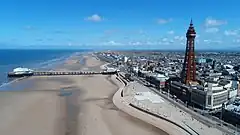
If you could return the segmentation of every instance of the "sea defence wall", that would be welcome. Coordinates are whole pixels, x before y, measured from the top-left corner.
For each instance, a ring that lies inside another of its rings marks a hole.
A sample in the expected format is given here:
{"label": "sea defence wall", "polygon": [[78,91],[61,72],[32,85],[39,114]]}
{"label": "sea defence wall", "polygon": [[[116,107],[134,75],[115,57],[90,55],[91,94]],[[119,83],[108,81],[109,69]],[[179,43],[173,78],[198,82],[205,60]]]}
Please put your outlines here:
{"label": "sea defence wall", "polygon": [[118,107],[121,110],[130,115],[146,122],[162,130],[171,135],[178,135],[182,134],[187,135],[197,135],[199,134],[191,130],[187,129],[176,123],[160,116],[152,113],[147,110],[146,110],[135,105],[130,103],[123,98],[124,94],[124,90],[126,86],[128,83],[123,79],[121,75],[115,78],[116,81],[120,81],[122,85],[120,87],[118,91],[114,94],[113,98],[113,102],[117,108]]}
{"label": "sea defence wall", "polygon": [[[137,106],[138,105],[135,105],[131,103],[129,105],[134,108],[139,110],[148,114],[156,117],[164,120],[182,129],[185,131],[187,132],[185,133],[189,133],[187,134],[192,135],[192,133],[180,125],[168,119],[156,114],[142,108]],[[195,134],[199,135],[196,131]]]}

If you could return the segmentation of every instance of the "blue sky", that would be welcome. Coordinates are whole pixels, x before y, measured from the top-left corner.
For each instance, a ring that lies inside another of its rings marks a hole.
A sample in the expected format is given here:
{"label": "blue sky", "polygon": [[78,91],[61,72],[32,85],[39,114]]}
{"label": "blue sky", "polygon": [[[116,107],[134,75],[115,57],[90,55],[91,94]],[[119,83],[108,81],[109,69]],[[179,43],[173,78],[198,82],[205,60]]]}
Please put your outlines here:
{"label": "blue sky", "polygon": [[178,0],[1,0],[0,9],[0,48],[66,48],[129,48],[162,49],[184,49],[186,40],[185,35],[187,29],[191,18],[192,18],[198,36],[196,40],[196,48],[201,49],[227,49],[231,48],[235,49],[240,47],[240,25],[239,7],[240,1],[236,0],[226,1],[228,0],[186,0],[182,1]]}

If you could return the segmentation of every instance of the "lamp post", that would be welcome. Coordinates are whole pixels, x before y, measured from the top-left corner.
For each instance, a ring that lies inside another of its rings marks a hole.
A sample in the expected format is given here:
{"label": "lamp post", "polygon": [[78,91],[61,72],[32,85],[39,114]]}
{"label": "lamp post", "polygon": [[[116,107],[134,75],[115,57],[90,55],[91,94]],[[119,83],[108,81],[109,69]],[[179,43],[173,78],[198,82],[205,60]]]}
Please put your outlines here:
{"label": "lamp post", "polygon": [[221,114],[221,125],[222,127],[223,114],[223,110],[225,105],[226,104],[222,103]]}
{"label": "lamp post", "polygon": [[170,88],[168,88],[168,100],[169,98],[169,90],[171,89],[172,81],[170,81]]}
{"label": "lamp post", "polygon": [[237,128],[238,125],[236,123],[236,132],[235,130],[236,135],[238,135],[238,126]]}

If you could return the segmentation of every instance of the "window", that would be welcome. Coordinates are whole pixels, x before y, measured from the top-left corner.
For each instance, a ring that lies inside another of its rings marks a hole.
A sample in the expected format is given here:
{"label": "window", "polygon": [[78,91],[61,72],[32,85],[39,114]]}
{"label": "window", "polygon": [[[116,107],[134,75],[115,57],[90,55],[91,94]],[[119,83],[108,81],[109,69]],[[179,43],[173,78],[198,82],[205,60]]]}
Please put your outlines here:
{"label": "window", "polygon": [[208,96],[208,105],[211,105],[211,96]]}

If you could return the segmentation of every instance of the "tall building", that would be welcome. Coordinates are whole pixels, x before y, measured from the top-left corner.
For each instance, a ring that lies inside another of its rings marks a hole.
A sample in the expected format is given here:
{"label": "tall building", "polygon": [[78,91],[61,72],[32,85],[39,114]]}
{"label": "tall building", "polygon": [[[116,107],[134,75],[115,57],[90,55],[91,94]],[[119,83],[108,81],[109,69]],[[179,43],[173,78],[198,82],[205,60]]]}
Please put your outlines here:
{"label": "tall building", "polygon": [[191,83],[196,81],[196,68],[195,57],[194,46],[194,42],[196,35],[195,28],[194,30],[193,24],[191,19],[190,25],[187,31],[186,35],[187,41],[186,46],[185,57],[183,65],[183,67],[181,75],[182,83],[187,84]]}
{"label": "tall building", "polygon": [[214,70],[216,66],[216,60],[213,60],[212,63],[212,69]]}

